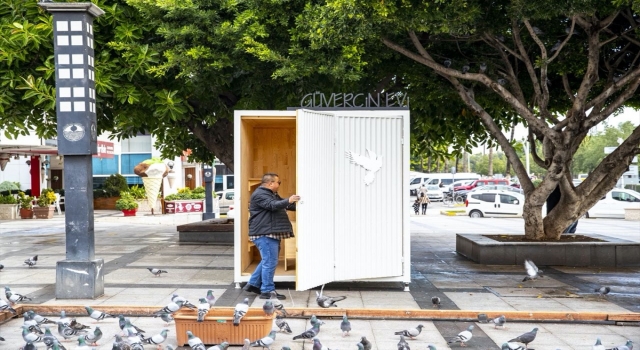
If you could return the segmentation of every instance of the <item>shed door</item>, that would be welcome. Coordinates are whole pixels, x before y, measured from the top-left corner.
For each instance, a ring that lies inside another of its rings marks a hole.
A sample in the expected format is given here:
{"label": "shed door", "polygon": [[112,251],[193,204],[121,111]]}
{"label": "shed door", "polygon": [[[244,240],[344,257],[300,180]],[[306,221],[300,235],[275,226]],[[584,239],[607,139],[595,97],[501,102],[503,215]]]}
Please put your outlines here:
{"label": "shed door", "polygon": [[[382,116],[336,116],[336,122],[335,219],[335,281],[401,276],[403,272],[403,209],[406,205],[403,201],[403,116],[384,115]],[[367,171],[366,166],[373,161],[375,172]],[[357,162],[352,162],[344,155],[349,151]]]}
{"label": "shed door", "polygon": [[297,130],[296,141],[297,193],[302,197],[296,208],[297,242],[296,275],[296,290],[307,290],[334,281],[334,248],[335,244],[334,229],[335,188],[334,175],[335,150],[334,146],[335,132],[335,120],[332,114],[303,110],[298,110],[297,117]]}

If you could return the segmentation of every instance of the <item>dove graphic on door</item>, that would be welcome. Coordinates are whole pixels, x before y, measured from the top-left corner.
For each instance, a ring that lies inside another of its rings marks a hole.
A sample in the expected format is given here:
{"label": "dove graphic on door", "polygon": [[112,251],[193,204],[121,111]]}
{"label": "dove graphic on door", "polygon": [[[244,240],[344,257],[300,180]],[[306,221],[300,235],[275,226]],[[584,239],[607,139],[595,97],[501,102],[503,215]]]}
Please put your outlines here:
{"label": "dove graphic on door", "polygon": [[366,149],[367,156],[360,155],[351,151],[346,151],[345,156],[349,159],[351,163],[361,166],[366,170],[364,179],[363,180],[366,186],[371,184],[375,179],[375,173],[381,168],[382,164],[382,155],[378,156],[373,152],[368,149]]}

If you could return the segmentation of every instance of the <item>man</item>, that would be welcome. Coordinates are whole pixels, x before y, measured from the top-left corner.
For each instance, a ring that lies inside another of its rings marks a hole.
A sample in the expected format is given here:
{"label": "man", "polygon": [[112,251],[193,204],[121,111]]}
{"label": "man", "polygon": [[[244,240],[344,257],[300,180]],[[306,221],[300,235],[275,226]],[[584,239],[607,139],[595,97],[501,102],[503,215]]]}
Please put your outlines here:
{"label": "man", "polygon": [[[270,299],[270,292],[275,291],[274,277],[279,255],[280,243],[282,239],[293,237],[293,229],[285,210],[295,210],[295,202],[299,201],[300,196],[294,194],[287,199],[282,199],[277,193],[281,183],[278,175],[273,173],[267,173],[262,176],[261,186],[256,189],[250,198],[249,238],[257,247],[261,256],[261,260],[243,290],[260,294],[260,299]],[[287,299],[284,295],[276,293],[278,299]]]}

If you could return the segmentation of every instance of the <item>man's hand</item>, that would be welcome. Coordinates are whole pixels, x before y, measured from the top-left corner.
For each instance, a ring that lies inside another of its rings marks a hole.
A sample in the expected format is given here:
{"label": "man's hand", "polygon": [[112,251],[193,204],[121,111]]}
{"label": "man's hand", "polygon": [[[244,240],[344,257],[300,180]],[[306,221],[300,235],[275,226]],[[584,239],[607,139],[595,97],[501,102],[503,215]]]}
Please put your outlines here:
{"label": "man's hand", "polygon": [[289,203],[293,203],[298,201],[300,200],[300,196],[296,195],[293,195],[289,197]]}

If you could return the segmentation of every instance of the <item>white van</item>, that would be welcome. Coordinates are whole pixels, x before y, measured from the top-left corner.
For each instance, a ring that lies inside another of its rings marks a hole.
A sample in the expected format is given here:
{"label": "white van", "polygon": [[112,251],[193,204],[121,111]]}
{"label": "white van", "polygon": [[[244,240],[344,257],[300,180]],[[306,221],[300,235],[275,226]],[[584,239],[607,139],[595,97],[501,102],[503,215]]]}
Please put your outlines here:
{"label": "white van", "polygon": [[416,177],[411,180],[409,188],[410,188],[410,195],[415,195],[417,190],[422,184],[427,185],[436,185],[442,188],[446,186],[451,185],[454,181],[463,180],[474,180],[482,178],[479,174],[473,173],[456,173],[455,175],[450,173],[431,173],[429,174],[424,174]]}

